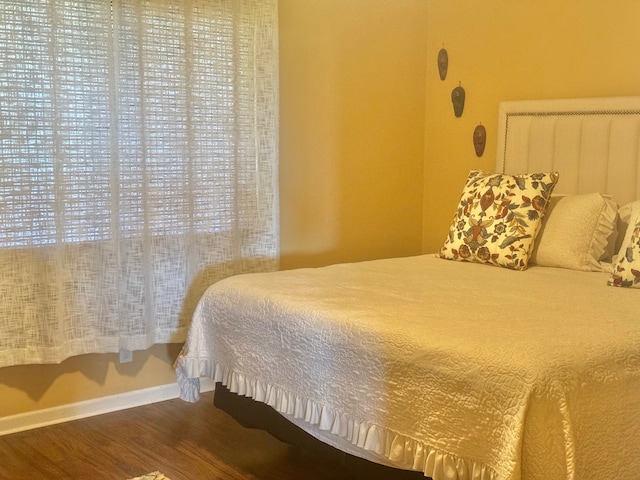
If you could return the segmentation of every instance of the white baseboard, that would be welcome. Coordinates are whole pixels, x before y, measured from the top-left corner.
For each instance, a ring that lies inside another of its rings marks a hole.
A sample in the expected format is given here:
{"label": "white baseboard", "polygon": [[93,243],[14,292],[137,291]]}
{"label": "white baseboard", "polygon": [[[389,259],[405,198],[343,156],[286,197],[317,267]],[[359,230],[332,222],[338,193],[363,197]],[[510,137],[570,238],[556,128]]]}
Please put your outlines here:
{"label": "white baseboard", "polygon": [[[0,436],[88,417],[178,398],[179,394],[178,384],[173,383],[95,399],[4,417],[0,417]],[[215,384],[212,379],[200,378],[201,392],[213,391]]]}

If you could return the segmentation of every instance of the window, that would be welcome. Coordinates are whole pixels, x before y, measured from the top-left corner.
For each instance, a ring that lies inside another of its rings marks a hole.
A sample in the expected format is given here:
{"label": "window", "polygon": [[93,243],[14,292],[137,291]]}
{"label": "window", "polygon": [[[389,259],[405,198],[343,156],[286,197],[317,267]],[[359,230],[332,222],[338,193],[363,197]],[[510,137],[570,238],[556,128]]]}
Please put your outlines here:
{"label": "window", "polygon": [[5,280],[0,295],[9,300],[0,307],[0,339],[0,364],[59,361],[82,352],[145,348],[156,342],[182,341],[195,293],[217,278],[239,271],[273,269],[277,253],[277,66],[277,13],[275,0],[112,0],[22,0],[18,2],[0,0],[0,260]]}

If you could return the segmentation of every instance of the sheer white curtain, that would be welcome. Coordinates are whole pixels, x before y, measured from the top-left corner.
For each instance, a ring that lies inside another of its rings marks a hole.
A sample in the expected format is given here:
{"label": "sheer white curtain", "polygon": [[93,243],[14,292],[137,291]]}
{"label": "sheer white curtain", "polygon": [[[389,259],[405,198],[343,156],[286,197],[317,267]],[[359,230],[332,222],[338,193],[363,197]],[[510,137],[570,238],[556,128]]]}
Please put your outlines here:
{"label": "sheer white curtain", "polygon": [[144,349],[155,343],[183,342],[193,308],[204,289],[218,279],[241,272],[276,270],[278,256],[277,182],[278,92],[277,0],[0,0],[0,366],[56,362],[82,353]]}

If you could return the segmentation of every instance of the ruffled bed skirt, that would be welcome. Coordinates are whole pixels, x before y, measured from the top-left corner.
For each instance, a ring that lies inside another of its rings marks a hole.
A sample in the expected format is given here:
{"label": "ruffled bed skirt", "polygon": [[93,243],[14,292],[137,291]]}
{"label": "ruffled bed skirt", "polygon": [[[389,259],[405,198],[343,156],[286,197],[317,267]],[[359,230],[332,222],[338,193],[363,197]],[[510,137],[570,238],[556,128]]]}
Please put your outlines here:
{"label": "ruffled bed skirt", "polygon": [[327,405],[323,405],[311,399],[303,397],[281,387],[250,378],[237,371],[222,366],[208,359],[195,360],[180,356],[176,363],[177,382],[180,390],[180,398],[188,402],[198,401],[200,394],[200,386],[199,377],[206,377],[221,383],[233,393],[267,404],[281,414],[300,421],[295,423],[317,438],[314,428],[337,437],[364,451],[358,456],[369,459],[365,452],[373,452],[389,460],[389,464],[399,468],[421,471],[434,480],[496,480],[495,472],[486,466],[439,451],[405,435],[372,423],[353,418]]}

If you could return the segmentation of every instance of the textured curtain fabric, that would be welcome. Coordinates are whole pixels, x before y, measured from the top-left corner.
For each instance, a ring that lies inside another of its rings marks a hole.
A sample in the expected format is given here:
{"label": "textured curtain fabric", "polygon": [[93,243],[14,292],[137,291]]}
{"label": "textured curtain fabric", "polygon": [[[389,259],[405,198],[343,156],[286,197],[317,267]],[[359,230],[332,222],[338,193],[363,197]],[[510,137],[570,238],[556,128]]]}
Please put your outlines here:
{"label": "textured curtain fabric", "polygon": [[0,0],[0,366],[34,363],[53,363],[83,353],[144,349],[155,343],[183,342],[195,304],[206,287],[221,278],[241,272],[276,270],[278,258],[277,177],[278,80],[277,0],[23,0],[19,2]]}

